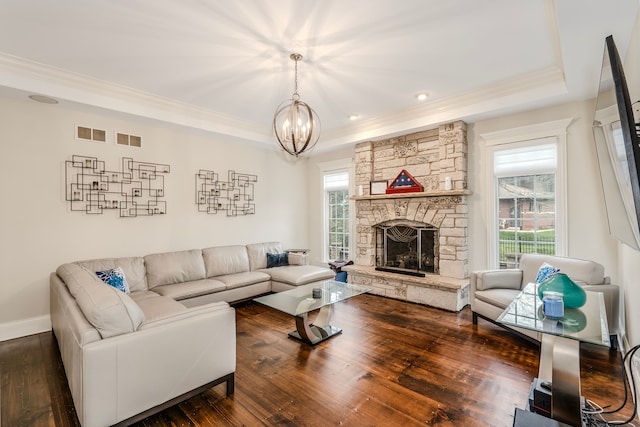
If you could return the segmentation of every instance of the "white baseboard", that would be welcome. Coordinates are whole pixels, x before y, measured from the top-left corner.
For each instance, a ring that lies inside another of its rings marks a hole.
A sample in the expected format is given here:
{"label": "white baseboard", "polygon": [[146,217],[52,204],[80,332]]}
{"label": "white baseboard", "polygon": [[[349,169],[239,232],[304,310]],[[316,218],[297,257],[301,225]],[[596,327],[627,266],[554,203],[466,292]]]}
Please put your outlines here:
{"label": "white baseboard", "polygon": [[17,338],[44,332],[51,330],[51,320],[49,315],[45,315],[22,320],[3,323],[0,323],[0,341],[4,341]]}

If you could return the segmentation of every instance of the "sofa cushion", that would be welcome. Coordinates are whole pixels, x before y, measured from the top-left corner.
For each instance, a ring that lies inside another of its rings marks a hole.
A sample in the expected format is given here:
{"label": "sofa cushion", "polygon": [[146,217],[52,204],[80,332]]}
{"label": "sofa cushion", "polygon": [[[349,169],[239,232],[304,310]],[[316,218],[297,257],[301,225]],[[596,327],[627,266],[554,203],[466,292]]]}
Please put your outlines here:
{"label": "sofa cushion", "polygon": [[247,286],[259,283],[268,282],[271,278],[268,274],[258,271],[254,271],[252,272],[247,272],[232,274],[218,277],[215,279],[224,282],[226,289],[232,289],[240,287]]}
{"label": "sofa cushion", "polygon": [[139,291],[148,289],[146,278],[144,260],[142,257],[124,257],[122,258],[109,258],[79,261],[76,263],[82,266],[93,272],[103,271],[113,269],[120,267],[123,271],[129,285],[130,291]]}
{"label": "sofa cushion", "polygon": [[202,255],[204,260],[206,271],[206,277],[210,278],[213,277],[250,271],[249,260],[246,247],[241,245],[233,245],[235,246],[214,247],[202,249]]}
{"label": "sofa cushion", "polygon": [[155,320],[189,310],[185,306],[171,298],[164,296],[162,296],[152,291],[140,291],[131,293],[131,298],[136,302],[145,315],[145,320],[141,326]]}
{"label": "sofa cushion", "polygon": [[567,275],[574,281],[592,285],[602,284],[604,281],[604,268],[601,264],[591,261],[574,258],[570,258],[538,254],[523,254],[520,260],[519,266],[523,273],[523,285],[534,282],[539,269],[545,262],[559,269],[563,273]]}
{"label": "sofa cushion", "polygon": [[281,253],[283,252],[281,244],[278,242],[265,242],[267,243],[248,244],[246,247],[249,258],[250,270],[254,271],[267,268],[267,253]]}
{"label": "sofa cushion", "polygon": [[103,338],[119,335],[136,331],[145,318],[142,310],[128,295],[108,285],[98,278],[95,273],[74,263],[61,265],[55,272],[62,278],[86,318],[98,331]]}
{"label": "sofa cushion", "polygon": [[497,288],[495,289],[481,291],[479,290],[474,293],[476,299],[483,301],[493,306],[499,307],[505,309],[518,295],[521,291],[520,290],[506,289]]}
{"label": "sofa cushion", "polygon": [[[187,307],[187,309],[172,313],[166,313],[152,319],[147,319],[140,325],[139,330],[146,330],[172,324],[173,326],[178,324],[174,322],[190,322],[187,319],[198,317],[208,313],[222,312],[231,310],[229,304],[223,301],[219,301],[191,307]],[[207,332],[213,335],[218,331],[211,329]],[[221,326],[217,321],[215,326]],[[176,302],[173,303],[180,304]]]}
{"label": "sofa cushion", "polygon": [[335,274],[331,269],[311,265],[297,266],[292,266],[287,266],[261,270],[271,276],[271,280],[295,286],[301,285],[313,282],[335,278]]}
{"label": "sofa cushion", "polygon": [[225,290],[226,285],[217,279],[203,279],[192,281],[167,285],[155,286],[152,291],[162,295],[177,300],[192,298],[202,295],[208,294]]}
{"label": "sofa cushion", "polygon": [[130,289],[124,273],[121,267],[116,267],[118,268],[101,271],[96,272],[96,274],[102,281],[111,286],[125,293],[126,294],[130,294]]}
{"label": "sofa cushion", "polygon": [[173,284],[205,279],[205,267],[202,255],[202,251],[198,248],[193,250],[180,251],[146,255],[144,258],[147,276],[148,289],[153,289],[158,286]]}

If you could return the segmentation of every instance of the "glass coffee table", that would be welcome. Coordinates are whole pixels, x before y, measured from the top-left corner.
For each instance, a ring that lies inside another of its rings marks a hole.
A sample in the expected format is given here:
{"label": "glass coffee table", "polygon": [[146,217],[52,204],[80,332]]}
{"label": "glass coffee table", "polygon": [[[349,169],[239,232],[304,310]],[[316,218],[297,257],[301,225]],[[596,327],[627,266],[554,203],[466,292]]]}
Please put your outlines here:
{"label": "glass coffee table", "polygon": [[[290,290],[271,294],[254,299],[254,301],[294,316],[296,320],[296,331],[290,332],[289,336],[309,344],[314,345],[342,332],[342,330],[330,325],[329,321],[333,310],[333,304],[370,291],[368,288],[333,280],[310,283],[306,285],[302,285]],[[308,314],[313,311],[320,309],[313,323],[309,323]],[[314,299],[314,289],[318,289],[318,297]]]}

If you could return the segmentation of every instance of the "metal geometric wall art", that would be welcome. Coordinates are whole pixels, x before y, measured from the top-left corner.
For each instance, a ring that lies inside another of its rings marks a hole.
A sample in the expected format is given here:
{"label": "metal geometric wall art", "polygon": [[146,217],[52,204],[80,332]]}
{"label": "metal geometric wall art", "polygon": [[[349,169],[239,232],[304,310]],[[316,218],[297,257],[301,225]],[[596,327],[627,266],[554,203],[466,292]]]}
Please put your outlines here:
{"label": "metal geometric wall art", "polygon": [[220,180],[218,173],[208,170],[200,170],[196,175],[196,192],[195,194],[198,211],[210,214],[216,214],[220,211],[225,211],[227,216],[233,216],[255,214],[254,193],[254,184],[257,180],[257,175],[241,174],[229,169],[227,181]]}
{"label": "metal geometric wall art", "polygon": [[121,171],[114,171],[106,170],[104,162],[95,157],[73,155],[71,161],[65,161],[65,177],[66,189],[65,200],[70,202],[72,211],[82,211],[88,214],[102,214],[106,210],[118,211],[120,217],[129,217],[146,216],[166,214],[167,210],[164,194],[164,175],[170,172],[170,165],[135,161],[131,158],[122,157]]}

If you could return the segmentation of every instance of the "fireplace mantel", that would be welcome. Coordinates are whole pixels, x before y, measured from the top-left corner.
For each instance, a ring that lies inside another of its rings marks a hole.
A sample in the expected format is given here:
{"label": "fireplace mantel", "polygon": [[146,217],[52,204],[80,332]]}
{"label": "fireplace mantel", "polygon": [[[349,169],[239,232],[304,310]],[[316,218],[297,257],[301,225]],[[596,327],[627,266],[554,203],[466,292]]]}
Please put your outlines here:
{"label": "fireplace mantel", "polygon": [[355,201],[366,200],[373,200],[396,199],[430,197],[453,196],[471,195],[472,191],[466,189],[464,190],[448,190],[424,192],[399,193],[393,194],[368,195],[360,196],[354,196],[350,198]]}

